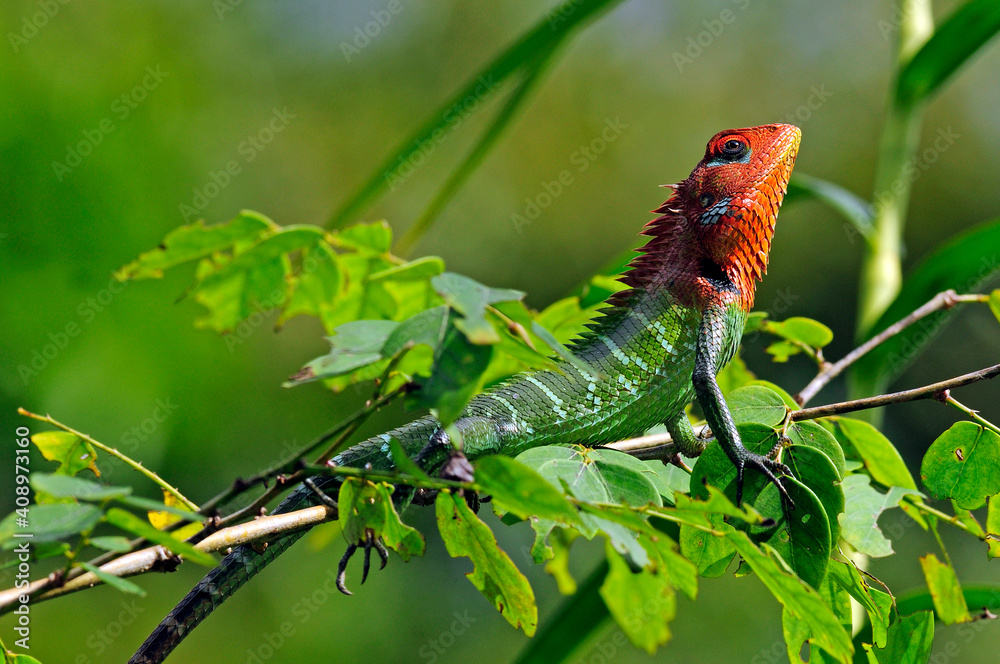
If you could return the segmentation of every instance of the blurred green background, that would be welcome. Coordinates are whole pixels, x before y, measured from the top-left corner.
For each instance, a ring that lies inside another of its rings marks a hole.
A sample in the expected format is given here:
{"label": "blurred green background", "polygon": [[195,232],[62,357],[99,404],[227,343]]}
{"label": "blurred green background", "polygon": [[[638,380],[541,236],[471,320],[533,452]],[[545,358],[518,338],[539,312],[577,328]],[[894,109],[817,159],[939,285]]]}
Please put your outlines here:
{"label": "blurred green background", "polygon": [[[437,107],[554,4],[406,0],[368,42],[353,40],[389,2],[216,2],[62,3],[40,29],[25,28],[44,3],[6,2],[0,8],[6,43],[0,50],[0,415],[9,441],[18,425],[45,428],[15,415],[17,406],[48,413],[143,461],[198,502],[274,461],[357,407],[368,391],[333,395],[316,385],[284,390],[280,381],[327,348],[317,321],[297,318],[276,333],[267,321],[239,343],[193,327],[198,305],[178,298],[189,284],[190,269],[175,270],[162,281],[116,285],[110,274],[190,218],[189,205],[210,222],[226,221],[242,208],[257,209],[282,224],[321,223]],[[535,308],[556,300],[637,241],[636,234],[666,193],[655,185],[679,181],[700,158],[707,138],[724,128],[793,121],[804,133],[797,169],[869,196],[892,48],[894,3],[690,2],[627,0],[572,39],[512,127],[413,253],[442,255],[450,268],[488,284],[525,290]],[[204,662],[414,662],[509,661],[525,643],[462,576],[468,563],[447,558],[427,511],[410,515],[428,537],[428,555],[404,565],[396,558],[351,598],[314,591],[334,570],[343,545],[318,530],[226,605],[178,649],[175,661]],[[1000,49],[993,46],[971,64],[927,109],[921,148],[931,145],[940,130],[959,135],[916,181],[906,237],[909,264],[953,233],[998,215],[996,155],[1000,150]],[[837,358],[851,347],[860,244],[838,216],[813,202],[783,209],[768,275],[758,292],[757,309],[818,318],[837,333],[827,356]],[[136,600],[104,588],[33,607],[32,654],[46,664],[123,661],[204,571],[188,564],[175,574],[141,578],[150,596]],[[662,661],[782,661],[780,608],[754,579],[705,580],[698,603],[681,602],[673,641],[656,658]],[[406,229],[502,102],[491,97],[448,133],[420,168],[362,216]],[[996,324],[984,307],[965,311],[897,385],[915,386],[993,364],[1000,350]],[[925,448],[957,415],[936,403],[897,406],[887,413],[887,431],[915,471]],[[895,515],[883,519],[901,557],[872,567],[896,591],[923,583],[915,556],[934,549],[933,541]],[[995,661],[1000,625],[941,629],[936,651],[950,662]],[[529,530],[499,526],[500,542],[532,579],[543,621],[561,602],[553,582],[528,562]],[[804,359],[772,366],[757,342],[744,352],[753,370],[795,392],[812,374]],[[981,549],[958,537],[952,552],[964,583],[1000,578]],[[518,229],[512,219],[566,168],[574,178],[531,223]],[[580,661],[642,662],[650,659],[608,633]],[[996,417],[1000,384],[982,384],[960,391],[960,400]],[[726,9],[736,17],[697,52],[688,48]],[[611,122],[621,130],[593,160],[581,153]],[[103,476],[155,496],[154,488],[119,466]],[[391,408],[361,432],[374,434],[411,416]],[[601,550],[580,545],[573,562],[582,578]],[[733,593],[760,599],[762,610],[747,615],[725,599]],[[10,487],[12,446],[3,446],[0,486]],[[10,647],[12,620],[4,617],[0,632]],[[817,403],[844,396],[838,382]],[[942,16],[955,4],[940,1],[934,11]],[[2,492],[0,506],[8,512],[13,496]]]}

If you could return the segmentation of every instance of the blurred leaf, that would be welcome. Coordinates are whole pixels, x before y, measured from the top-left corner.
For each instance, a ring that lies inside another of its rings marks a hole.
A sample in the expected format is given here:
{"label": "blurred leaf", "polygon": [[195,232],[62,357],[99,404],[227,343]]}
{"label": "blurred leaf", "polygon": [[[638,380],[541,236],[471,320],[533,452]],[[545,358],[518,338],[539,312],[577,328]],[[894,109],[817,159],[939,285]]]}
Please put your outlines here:
{"label": "blurred leaf", "polygon": [[[163,530],[180,520],[186,520],[192,522],[172,531],[173,536],[178,539],[185,540],[199,532],[203,526],[200,520],[202,516],[192,511],[174,494],[164,489],[163,494],[163,505],[171,511],[156,509],[147,511],[147,518],[152,526],[159,530]],[[177,511],[184,512],[187,516],[182,516],[176,513]]]}
{"label": "blurred leaf", "polygon": [[841,521],[841,537],[860,552],[873,557],[884,557],[892,554],[893,550],[890,542],[882,533],[877,524],[878,519],[885,510],[898,506],[899,502],[907,495],[920,495],[918,491],[899,487],[890,487],[886,494],[881,494],[870,486],[870,478],[863,474],[854,474],[846,476],[841,484],[845,497],[845,509]]}
{"label": "blurred leaf", "polygon": [[865,645],[870,661],[874,658],[878,664],[928,664],[933,645],[934,625],[933,614],[928,611],[898,617],[888,631],[887,645],[884,649]]}
{"label": "blurred leaf", "polygon": [[443,341],[435,351],[433,371],[429,377],[421,378],[416,381],[419,388],[411,395],[411,400],[420,406],[436,409],[438,418],[443,426],[448,426],[458,418],[473,395],[478,391],[481,377],[488,366],[493,352],[492,347],[471,343],[465,336],[449,326]]}
{"label": "blurred leaf", "polygon": [[425,548],[424,538],[417,530],[403,523],[395,509],[391,496],[393,489],[390,485],[352,478],[345,478],[340,488],[338,501],[339,513],[339,524],[346,540],[352,544],[364,543],[367,539],[367,534],[370,530],[374,538],[381,537],[386,545],[397,552],[404,561],[408,561],[412,555],[422,556]]}
{"label": "blurred leaf", "polygon": [[[897,296],[866,334],[866,338],[873,336],[917,309],[943,290],[954,289],[960,293],[974,292],[1000,269],[997,257],[1000,253],[1000,220],[992,220],[950,238],[932,251],[907,275]],[[875,394],[902,372],[940,332],[960,307],[933,313],[889,339],[861,358],[851,369],[851,379],[857,392],[864,395]]]}
{"label": "blurred leaf", "polygon": [[933,554],[928,554],[919,558],[924,576],[931,594],[938,619],[947,625],[971,620],[955,570],[948,564],[943,563]]}
{"label": "blurred leaf", "polygon": [[767,332],[791,341],[797,341],[813,348],[823,348],[833,340],[833,333],[828,327],[812,319],[801,317],[792,317],[780,322],[768,322],[764,328]]}
{"label": "blurred leaf", "polygon": [[[818,590],[824,578],[831,553],[831,531],[826,509],[814,493],[796,478],[783,478],[782,482],[795,505],[794,510],[787,510],[779,492],[773,484],[769,484],[757,497],[753,507],[766,518],[771,518],[773,525],[752,526],[749,531],[751,538],[758,544],[765,543],[772,547],[801,579]],[[829,473],[833,475],[833,466],[829,464]]]}
{"label": "blurred leaf", "polygon": [[251,211],[243,211],[229,222],[205,227],[203,220],[177,228],[169,233],[157,249],[141,254],[139,258],[120,269],[115,275],[119,280],[154,278],[161,278],[165,269],[238,246],[250,245],[266,235],[278,230],[278,226],[267,217]]}
{"label": "blurred leaf", "polygon": [[130,542],[127,538],[120,536],[101,536],[89,538],[90,544],[103,550],[114,552],[126,552],[131,550],[131,546]]}
{"label": "blurred leaf", "polygon": [[992,312],[1000,323],[1000,289],[995,289],[990,294],[988,304]]}
{"label": "blurred leaf", "polygon": [[842,215],[863,237],[868,238],[871,234],[873,229],[872,224],[873,216],[870,203],[846,189],[834,183],[796,171],[791,177],[783,203],[787,205],[801,197],[810,196],[825,204]]}
{"label": "blurred leaf", "polygon": [[658,646],[667,642],[671,635],[668,624],[676,616],[676,598],[674,590],[666,574],[643,570],[634,573],[624,558],[616,552],[609,541],[606,547],[606,553],[609,564],[609,572],[599,592],[611,614],[633,645],[653,655]]}
{"label": "blurred leaf", "polygon": [[333,313],[343,286],[344,278],[337,256],[326,242],[319,242],[303,250],[300,270],[293,275],[288,275],[289,293],[287,303],[278,320],[279,325],[297,315],[312,315],[325,322]]}
{"label": "blurred leaf", "polygon": [[0,524],[0,541],[3,549],[9,549],[26,540],[13,537],[15,533],[31,533],[30,543],[53,542],[71,537],[91,528],[100,520],[102,512],[95,506],[87,504],[63,503],[52,503],[54,504],[33,505],[27,515],[28,526],[20,525],[16,522],[20,517],[17,512],[9,513]]}
{"label": "blurred leaf", "polygon": [[994,37],[1000,29],[1000,5],[994,0],[970,0],[953,12],[936,30],[932,36],[912,58],[898,76],[895,93],[897,106],[909,106],[929,98],[954,74],[960,69],[963,63]]}
{"label": "blurred leaf", "polygon": [[388,223],[384,220],[368,223],[357,223],[337,231],[333,236],[333,243],[339,247],[356,251],[362,254],[381,255],[388,253],[392,243],[392,231]]}
{"label": "blurred leaf", "polygon": [[31,478],[31,485],[37,491],[44,492],[56,497],[71,497],[89,501],[101,501],[109,498],[129,495],[132,491],[132,487],[124,486],[108,486],[70,475],[41,473],[32,473]]}
{"label": "blurred leaf", "polygon": [[780,558],[767,546],[758,549],[743,532],[733,531],[727,536],[749,567],[790,614],[807,625],[814,636],[814,642],[832,656],[836,662],[850,663],[853,650],[849,634],[843,630],[838,620],[817,592],[787,570]]}
{"label": "blurred leaf", "polygon": [[446,491],[440,491],[435,502],[435,508],[439,530],[451,557],[469,557],[475,569],[466,575],[477,589],[496,607],[512,626],[523,629],[527,636],[534,635],[538,620],[534,594],[527,580],[512,562],[508,555],[499,548],[491,531],[469,508],[463,496]]}
{"label": "blurred leaf", "polygon": [[421,258],[374,273],[368,277],[368,282],[381,281],[399,281],[426,280],[443,273],[445,269],[444,261],[440,258],[435,256]]}
{"label": "blurred leaf", "polygon": [[100,568],[89,563],[83,562],[79,566],[92,573],[104,583],[120,591],[142,597],[146,596],[146,591],[137,585],[120,577],[102,570]]}
{"label": "blurred leaf", "polygon": [[559,521],[567,525],[580,524],[580,518],[575,508],[568,502],[563,494],[539,474],[525,465],[511,458],[502,456],[488,456],[475,461],[475,480],[488,494],[492,495],[494,504],[504,511],[511,512],[524,519],[534,516]]}
{"label": "blurred leaf", "polygon": [[789,341],[778,341],[771,344],[765,349],[767,353],[773,356],[773,361],[780,363],[787,362],[789,358],[802,352],[802,349],[797,345]]}
{"label": "blurred leaf", "polygon": [[872,626],[874,644],[880,647],[885,647],[887,635],[893,612],[893,599],[891,595],[869,585],[853,563],[831,560],[828,575],[850,594],[866,611]]}
{"label": "blurred leaf", "polygon": [[977,509],[985,504],[987,498],[1000,492],[1000,435],[972,422],[961,421],[954,424],[933,442],[925,455],[921,465],[921,479],[928,491],[937,498],[951,498],[963,509]]}
{"label": "blurred leaf", "polygon": [[199,522],[205,517],[184,507],[178,507],[175,503],[167,504],[138,496],[129,495],[116,498],[116,501],[129,506],[149,512],[163,512],[194,522]]}
{"label": "blurred leaf", "polygon": [[388,434],[383,434],[382,438],[388,438],[387,443],[389,447],[390,455],[394,468],[400,472],[424,480],[428,480],[431,478],[408,455],[406,451],[398,440]]}
{"label": "blurred leaf", "polygon": [[156,529],[147,522],[127,511],[117,508],[110,508],[105,516],[109,523],[140,537],[162,546],[174,553],[200,565],[211,567],[216,566],[216,561],[213,556],[196,548],[190,544],[177,539],[172,534]]}
{"label": "blurred leaf", "polygon": [[100,473],[95,462],[97,458],[96,451],[91,444],[78,436],[67,432],[57,431],[39,432],[31,436],[31,440],[38,448],[45,459],[59,462],[56,473],[74,476],[82,470],[87,469],[99,477]]}
{"label": "blurred leaf", "polygon": [[788,410],[780,395],[764,387],[756,386],[747,386],[736,389],[726,399],[734,421],[737,425],[751,422],[767,426],[778,426],[783,422]]}
{"label": "blurred leaf", "polygon": [[874,480],[887,487],[895,486],[913,490],[917,489],[916,483],[895,446],[877,429],[869,423],[846,417],[839,417],[834,419],[836,425],[857,452]]}

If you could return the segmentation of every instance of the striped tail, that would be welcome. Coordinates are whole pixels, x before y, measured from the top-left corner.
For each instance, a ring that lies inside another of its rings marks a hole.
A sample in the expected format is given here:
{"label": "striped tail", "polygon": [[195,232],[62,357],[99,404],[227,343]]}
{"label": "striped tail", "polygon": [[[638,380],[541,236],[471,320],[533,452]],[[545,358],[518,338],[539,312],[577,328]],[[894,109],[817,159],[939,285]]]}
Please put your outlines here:
{"label": "striped tail", "polygon": [[[150,635],[131,658],[128,664],[160,664],[186,636],[227,599],[303,536],[307,529],[272,540],[263,551],[259,552],[249,545],[241,545],[231,553],[184,597]],[[333,460],[339,465],[354,467],[391,468],[393,464],[389,455],[386,436],[391,436],[400,442],[410,456],[416,455],[438,427],[437,421],[431,417],[424,417],[383,435],[372,438],[352,447]],[[300,484],[272,513],[286,513],[318,505],[320,501],[311,489]],[[321,491],[336,496],[339,477],[317,477],[313,482]]]}

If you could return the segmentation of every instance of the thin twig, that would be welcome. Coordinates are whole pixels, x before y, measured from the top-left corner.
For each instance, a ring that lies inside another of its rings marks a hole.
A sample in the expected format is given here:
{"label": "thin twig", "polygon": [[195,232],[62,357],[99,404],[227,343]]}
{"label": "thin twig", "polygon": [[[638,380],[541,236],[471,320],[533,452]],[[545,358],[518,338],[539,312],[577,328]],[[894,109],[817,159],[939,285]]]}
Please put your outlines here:
{"label": "thin twig", "polygon": [[47,423],[74,435],[86,441],[95,447],[114,457],[119,459],[135,470],[144,475],[168,493],[172,495],[185,506],[192,511],[198,511],[198,506],[181,494],[179,490],[171,485],[152,471],[146,468],[142,464],[131,459],[114,448],[109,447],[91,437],[68,426],[56,420],[49,415],[42,415],[34,413],[23,408],[18,408],[19,414]]}
{"label": "thin twig", "polygon": [[944,403],[953,406],[984,427],[987,428],[1000,435],[1000,427],[987,420],[979,415],[978,411],[965,406],[949,395],[945,395]]}
{"label": "thin twig", "polygon": [[794,397],[797,403],[801,406],[809,402],[820,390],[852,364],[876,347],[905,329],[914,323],[930,314],[943,309],[949,309],[962,302],[986,301],[988,296],[977,294],[959,295],[953,290],[946,290],[938,294],[923,305],[856,348],[836,363],[826,365],[809,384]]}

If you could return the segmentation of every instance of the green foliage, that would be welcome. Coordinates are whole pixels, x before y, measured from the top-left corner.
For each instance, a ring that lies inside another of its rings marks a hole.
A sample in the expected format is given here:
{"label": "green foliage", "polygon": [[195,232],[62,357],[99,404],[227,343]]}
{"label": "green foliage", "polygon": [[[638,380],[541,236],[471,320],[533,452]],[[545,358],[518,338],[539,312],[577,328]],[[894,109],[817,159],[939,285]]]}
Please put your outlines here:
{"label": "green foliage", "polygon": [[926,488],[937,498],[951,498],[963,509],[976,509],[984,505],[988,497],[1000,493],[1000,435],[973,422],[958,422],[938,437],[931,445],[924,457],[921,468],[921,478]]}
{"label": "green foliage", "polygon": [[340,528],[349,542],[364,542],[370,538],[381,537],[386,545],[396,551],[405,562],[412,555],[423,556],[425,545],[423,536],[415,529],[403,524],[393,504],[391,496],[393,489],[390,485],[351,478],[347,478],[341,485],[338,502]]}

